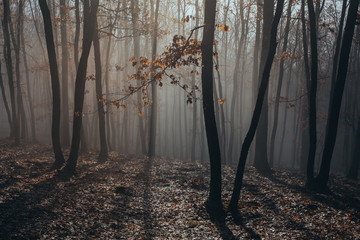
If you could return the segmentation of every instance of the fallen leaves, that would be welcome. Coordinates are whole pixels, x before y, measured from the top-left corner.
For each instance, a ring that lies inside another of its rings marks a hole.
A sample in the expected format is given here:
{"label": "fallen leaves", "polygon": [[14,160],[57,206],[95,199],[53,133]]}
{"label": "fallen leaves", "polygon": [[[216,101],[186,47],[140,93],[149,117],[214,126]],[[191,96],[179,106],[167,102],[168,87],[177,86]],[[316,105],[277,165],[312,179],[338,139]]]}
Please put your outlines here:
{"label": "fallen leaves", "polygon": [[[239,204],[239,208],[243,221],[240,225],[236,225],[229,215],[225,226],[220,226],[211,222],[204,208],[204,202],[208,196],[209,166],[200,164],[168,159],[150,159],[124,155],[113,152],[108,153],[110,160],[100,166],[97,162],[97,153],[93,152],[81,155],[79,159],[78,175],[67,182],[60,182],[54,179],[54,171],[47,171],[53,162],[53,155],[50,146],[32,145],[25,145],[18,148],[12,147],[8,143],[0,142],[0,234],[0,238],[81,239],[204,239],[237,238],[292,239],[296,238],[303,239],[355,239],[360,237],[359,183],[336,177],[331,183],[332,195],[314,194],[303,188],[303,176],[292,172],[282,171],[275,171],[273,180],[262,177],[252,168],[248,168],[245,174],[244,185]],[[223,197],[225,205],[231,195],[234,173],[231,167],[223,167]]]}

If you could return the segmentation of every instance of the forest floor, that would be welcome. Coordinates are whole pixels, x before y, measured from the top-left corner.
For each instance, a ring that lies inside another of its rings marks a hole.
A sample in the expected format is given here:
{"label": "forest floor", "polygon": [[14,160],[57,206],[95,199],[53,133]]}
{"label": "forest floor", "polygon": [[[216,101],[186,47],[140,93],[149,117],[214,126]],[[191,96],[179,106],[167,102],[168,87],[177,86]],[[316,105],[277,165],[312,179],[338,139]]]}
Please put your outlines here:
{"label": "forest floor", "polygon": [[[0,141],[0,239],[360,239],[360,182],[332,176],[329,185],[332,192],[325,194],[317,194],[307,191],[304,187],[303,175],[289,171],[275,171],[272,179],[262,177],[251,167],[247,168],[244,181],[244,187],[239,205],[243,220],[235,225],[229,213],[225,224],[212,223],[203,205],[208,193],[209,166],[183,161],[163,159],[148,159],[111,152],[108,161],[100,166],[96,161],[97,155],[96,151],[80,155],[77,175],[69,181],[60,181],[55,177],[55,171],[49,171],[53,158],[51,146],[24,144],[19,147],[13,147],[8,141]],[[223,193],[224,205],[228,204],[234,179],[234,171],[229,167],[223,167]]]}

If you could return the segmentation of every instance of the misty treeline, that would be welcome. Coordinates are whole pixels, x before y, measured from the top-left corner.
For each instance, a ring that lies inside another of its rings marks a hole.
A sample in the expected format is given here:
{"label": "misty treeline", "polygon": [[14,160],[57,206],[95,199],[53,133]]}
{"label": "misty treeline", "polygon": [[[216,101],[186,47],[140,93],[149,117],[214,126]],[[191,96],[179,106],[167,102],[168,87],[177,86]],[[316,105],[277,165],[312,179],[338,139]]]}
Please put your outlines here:
{"label": "misty treeline", "polygon": [[[46,143],[52,142],[55,156],[54,168],[63,168],[61,173],[70,176],[75,172],[79,152],[99,151],[99,162],[105,162],[109,151],[188,160],[204,163],[210,160],[211,172],[210,193],[206,208],[217,216],[222,216],[221,189],[221,162],[238,168],[230,208],[235,215],[246,163],[251,164],[262,174],[271,176],[273,168],[292,168],[306,173],[307,187],[317,191],[326,189],[330,171],[356,179],[359,171],[360,153],[359,65],[360,53],[359,0],[286,0],[221,0],[194,0],[116,0],[107,1],[51,0],[2,0],[1,5],[1,75],[0,82],[2,99],[0,137],[11,137],[16,146],[23,141]],[[64,156],[63,150],[70,148],[70,153]]]}

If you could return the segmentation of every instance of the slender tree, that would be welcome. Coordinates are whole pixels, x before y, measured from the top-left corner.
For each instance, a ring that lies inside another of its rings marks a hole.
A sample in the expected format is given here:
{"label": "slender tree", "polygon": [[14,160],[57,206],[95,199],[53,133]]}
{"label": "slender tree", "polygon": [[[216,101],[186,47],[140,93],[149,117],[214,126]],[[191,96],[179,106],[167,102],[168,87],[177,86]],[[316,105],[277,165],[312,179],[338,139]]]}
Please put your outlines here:
{"label": "slender tree", "polygon": [[8,122],[10,127],[10,137],[11,137],[13,133],[12,132],[13,128],[12,125],[11,114],[10,110],[6,96],[5,90],[4,86],[3,81],[1,70],[1,61],[0,63],[0,87],[4,104],[7,115]]}
{"label": "slender tree", "polygon": [[53,35],[50,11],[47,5],[46,0],[39,0],[40,8],[43,16],[45,33],[46,43],[48,54],[49,64],[50,68],[52,91],[52,99],[53,103],[52,110],[52,128],[51,132],[53,149],[55,156],[55,161],[53,167],[58,169],[63,165],[65,161],[62,153],[60,141],[60,86],[58,68],[57,64],[55,47]]}
{"label": "slender tree", "polygon": [[317,138],[316,115],[316,107],[318,72],[318,59],[317,40],[316,17],[313,2],[313,0],[307,0],[307,4],[309,12],[310,26],[310,35],[311,57],[311,80],[309,96],[309,133],[310,137],[309,146],[309,152],[307,166],[307,185],[311,185],[314,177],[314,163],[315,159]]}
{"label": "slender tree", "polygon": [[[254,167],[262,174],[267,175],[271,175],[271,171],[270,167],[268,163],[268,146],[267,148],[268,140],[268,100],[267,96],[268,94],[266,91],[266,97],[264,98],[264,102],[259,122],[259,126],[258,130],[256,134],[256,147],[254,163]],[[263,21],[262,44],[260,60],[260,72],[258,82],[260,86],[262,79],[262,74],[264,70],[270,46],[270,42],[273,18],[274,0],[265,0],[263,7]]]}
{"label": "slender tree", "polygon": [[206,204],[207,210],[214,218],[221,220],[224,216],[223,207],[221,199],[221,155],[214,108],[213,87],[213,48],[215,24],[216,8],[216,0],[205,0],[205,24],[203,34],[203,39],[201,47],[202,53],[202,83],[203,107],[208,148],[210,159],[211,176],[210,181],[210,193]]}
{"label": "slender tree", "polygon": [[89,6],[89,0],[84,0],[84,23],[82,51],[76,76],[75,87],[75,95],[74,97],[75,101],[74,105],[73,126],[73,132],[72,137],[71,148],[69,158],[64,169],[62,170],[61,175],[63,177],[71,177],[75,173],[77,162],[79,150],[80,140],[80,134],[82,122],[83,108],[85,89],[87,67],[88,59],[95,29],[96,18],[96,14],[99,2],[98,0],[92,0]]}
{"label": "slender tree", "polygon": [[275,138],[276,136],[278,124],[279,112],[279,104],[281,91],[283,83],[284,71],[285,54],[287,50],[289,33],[290,28],[291,12],[293,2],[294,1],[290,0],[288,4],[287,12],[286,16],[287,18],[284,33],[285,34],[284,39],[282,50],[282,55],[279,65],[280,63],[279,75],[278,84],[276,94],[275,102],[274,119],[273,127],[270,142],[270,156],[269,163],[271,167],[273,167],[274,159]]}
{"label": "slender tree", "polygon": [[100,145],[99,162],[105,162],[108,156],[108,152],[106,140],[105,119],[104,104],[102,100],[103,100],[102,88],[102,81],[101,62],[100,47],[97,20],[96,21],[96,28],[97,28],[94,34],[94,38],[93,43],[94,47],[95,65],[95,74],[96,88],[97,106],[98,108],[99,126]]}
{"label": "slender tree", "polygon": [[324,148],[320,170],[318,177],[316,179],[316,187],[319,191],[325,189],[328,181],[332,157],[334,149],[337,134],[340,111],[342,99],[343,94],[348,71],[349,57],[353,39],[355,26],[358,15],[358,8],[360,0],[350,0],[350,2],[342,43],[338,66],[337,67],[337,75],[336,79],[333,93],[331,96],[330,113],[328,117],[325,140]]}
{"label": "slender tree", "polygon": [[61,21],[60,23],[61,45],[62,60],[61,63],[61,83],[62,105],[61,104],[62,109],[61,134],[61,139],[62,145],[66,147],[70,145],[69,119],[68,96],[68,91],[69,87],[68,80],[68,55],[67,32],[67,6],[65,0],[60,0],[60,17]]}
{"label": "slender tree", "polygon": [[246,161],[250,147],[255,135],[257,127],[259,123],[262,108],[266,94],[270,76],[270,72],[272,67],[273,60],[276,52],[277,44],[276,40],[277,34],[277,30],[278,26],[283,10],[284,0],[278,0],[275,15],[272,24],[271,28],[270,43],[266,61],[264,65],[261,82],[255,107],[250,126],[242,146],[238,165],[236,175],[233,192],[229,206],[229,209],[235,218],[238,219],[239,215],[237,207],[241,191]]}
{"label": "slender tree", "polygon": [[12,116],[12,125],[13,129],[12,131],[14,134],[14,144],[19,146],[20,142],[20,137],[19,130],[18,117],[16,111],[15,91],[13,75],[12,57],[11,50],[11,46],[9,29],[10,9],[8,0],[3,0],[4,12],[4,14],[2,24],[3,28],[4,46],[4,53],[6,66],[10,91],[10,97]]}
{"label": "slender tree", "polygon": [[[155,78],[154,80],[154,73],[155,69],[153,68],[151,71],[151,77],[152,81],[151,85],[152,93],[152,100],[151,111],[150,126],[149,139],[150,137],[149,144],[148,153],[149,157],[154,157],[155,155],[156,143],[156,135],[157,113],[157,103],[158,105],[157,96],[157,83]],[[157,50],[157,44],[158,24],[158,20],[159,10],[160,0],[157,0],[155,10],[153,24],[154,30],[153,28],[152,45],[152,63],[155,59]]]}
{"label": "slender tree", "polygon": [[20,18],[21,24],[20,22],[21,28],[20,27],[21,47],[21,51],[22,49],[24,67],[26,80],[27,90],[27,94],[29,105],[30,118],[31,136],[31,140],[36,143],[36,141],[35,120],[33,102],[33,98],[30,89],[30,81],[28,64],[25,44],[24,33],[23,28],[24,30],[24,18],[22,17]]}

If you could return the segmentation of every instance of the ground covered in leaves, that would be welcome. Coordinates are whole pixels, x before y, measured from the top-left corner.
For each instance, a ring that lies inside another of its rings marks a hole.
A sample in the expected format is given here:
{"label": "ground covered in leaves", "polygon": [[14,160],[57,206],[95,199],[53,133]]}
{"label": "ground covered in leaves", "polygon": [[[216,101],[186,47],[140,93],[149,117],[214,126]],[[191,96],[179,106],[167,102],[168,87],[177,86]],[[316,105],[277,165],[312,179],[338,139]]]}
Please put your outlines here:
{"label": "ground covered in leaves", "polygon": [[[53,157],[50,146],[24,144],[19,147],[14,147],[8,142],[0,140],[0,239],[225,239],[360,239],[360,182],[332,176],[330,183],[331,192],[326,194],[315,194],[304,189],[303,176],[294,172],[282,171],[275,171],[273,179],[269,179],[261,176],[252,168],[248,168],[245,174],[245,184],[239,205],[242,216],[242,222],[235,224],[229,215],[225,224],[212,223],[203,206],[207,196],[209,169],[207,165],[167,159],[157,159],[151,160],[141,157],[123,155],[112,152],[107,163],[99,165],[96,160],[97,152],[89,152],[80,156],[77,175],[69,181],[60,181],[55,177],[55,171],[50,170]],[[234,174],[233,168],[223,167],[223,196],[225,207],[230,197]]]}

